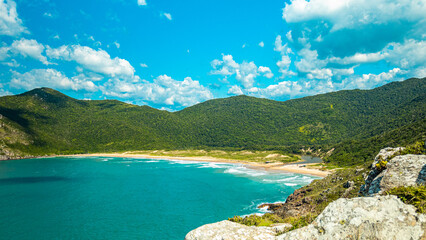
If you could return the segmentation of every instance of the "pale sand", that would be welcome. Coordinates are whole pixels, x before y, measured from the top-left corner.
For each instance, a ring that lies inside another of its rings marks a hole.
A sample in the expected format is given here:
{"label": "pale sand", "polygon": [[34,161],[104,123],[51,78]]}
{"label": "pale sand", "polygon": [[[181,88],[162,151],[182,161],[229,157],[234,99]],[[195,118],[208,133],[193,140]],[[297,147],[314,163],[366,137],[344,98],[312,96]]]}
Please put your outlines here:
{"label": "pale sand", "polygon": [[88,154],[66,155],[67,156],[88,156],[111,157],[138,158],[156,159],[173,160],[191,161],[206,162],[216,162],[225,163],[242,164],[247,165],[254,168],[260,168],[266,170],[288,172],[295,173],[304,174],[322,177],[325,177],[333,171],[327,171],[316,169],[301,167],[301,165],[311,165],[309,164],[296,164],[270,163],[263,163],[246,161],[238,160],[224,159],[205,156],[189,157],[165,156],[156,156],[145,154],[114,153],[96,153],[94,154]]}

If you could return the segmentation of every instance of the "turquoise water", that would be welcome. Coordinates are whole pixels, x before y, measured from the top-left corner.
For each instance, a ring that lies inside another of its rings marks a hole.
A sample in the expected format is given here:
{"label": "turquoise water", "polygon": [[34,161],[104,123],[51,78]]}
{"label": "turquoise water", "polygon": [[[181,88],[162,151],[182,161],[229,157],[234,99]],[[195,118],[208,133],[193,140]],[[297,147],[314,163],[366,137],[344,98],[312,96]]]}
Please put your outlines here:
{"label": "turquoise water", "polygon": [[128,158],[84,157],[57,158],[33,159],[10,161],[0,161],[0,239],[183,239],[187,232],[201,225],[222,220],[235,215],[244,215],[263,211],[255,208],[260,203],[282,201],[296,189],[307,184],[316,177],[294,174],[273,173],[250,169],[240,165]]}

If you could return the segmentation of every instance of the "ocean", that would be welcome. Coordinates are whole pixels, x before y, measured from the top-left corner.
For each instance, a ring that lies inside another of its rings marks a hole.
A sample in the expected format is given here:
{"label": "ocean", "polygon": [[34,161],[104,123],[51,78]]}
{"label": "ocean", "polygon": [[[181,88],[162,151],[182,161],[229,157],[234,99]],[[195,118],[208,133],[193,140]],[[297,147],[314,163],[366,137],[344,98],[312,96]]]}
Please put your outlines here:
{"label": "ocean", "polygon": [[284,201],[296,189],[308,184],[317,177],[299,174],[272,172],[248,168],[243,165],[172,160],[160,160],[133,158],[92,157],[57,157],[47,158],[0,161],[0,239],[124,239],[146,239],[152,240],[177,239],[182,240],[189,231],[202,225],[223,220],[235,215],[262,214],[265,210],[256,208],[258,204]]}

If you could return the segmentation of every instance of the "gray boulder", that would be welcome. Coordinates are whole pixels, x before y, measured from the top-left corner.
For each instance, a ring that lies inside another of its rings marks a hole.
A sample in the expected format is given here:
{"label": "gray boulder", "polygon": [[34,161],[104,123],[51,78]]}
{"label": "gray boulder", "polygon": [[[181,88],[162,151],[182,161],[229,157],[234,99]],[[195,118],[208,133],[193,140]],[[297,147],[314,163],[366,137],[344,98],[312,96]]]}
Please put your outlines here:
{"label": "gray boulder", "polygon": [[426,155],[413,155],[409,154],[407,155],[397,156],[389,160],[386,166],[386,169],[379,171],[375,166],[376,160],[369,175],[366,180],[365,185],[362,186],[360,192],[364,195],[372,195],[384,193],[386,191],[396,187],[407,186],[413,186],[419,184],[426,184]]}
{"label": "gray boulder", "polygon": [[237,223],[226,220],[220,222],[204,225],[190,232],[186,235],[185,240],[271,240],[275,239],[276,231],[275,229],[268,227],[261,227],[247,226]]}
{"label": "gray boulder", "polygon": [[374,197],[364,197],[349,199],[339,199],[329,204],[313,223],[305,227],[291,231],[275,238],[281,240],[298,239],[383,239],[407,240],[426,239],[426,214],[417,214],[413,206],[402,203],[396,196],[376,196]]}

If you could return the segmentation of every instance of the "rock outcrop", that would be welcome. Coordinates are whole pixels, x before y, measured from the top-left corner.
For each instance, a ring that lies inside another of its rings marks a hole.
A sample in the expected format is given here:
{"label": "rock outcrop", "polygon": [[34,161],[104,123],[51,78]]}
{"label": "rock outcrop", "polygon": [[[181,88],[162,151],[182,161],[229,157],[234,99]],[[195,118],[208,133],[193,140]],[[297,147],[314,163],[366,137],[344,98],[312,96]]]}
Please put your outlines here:
{"label": "rock outcrop", "polygon": [[328,205],[325,209],[316,219],[313,223],[305,227],[291,231],[277,237],[278,240],[297,239],[395,239],[399,240],[410,239],[426,239],[426,214],[418,214],[413,206],[402,203],[396,196],[376,196],[374,197],[364,197],[349,199],[339,199]]}
{"label": "rock outcrop", "polygon": [[[372,166],[372,169],[366,179],[365,184],[360,188],[360,193],[367,196],[379,194],[396,187],[407,186],[413,186],[419,184],[426,184],[426,155],[410,155],[412,154],[397,156],[390,159],[388,158],[400,149],[389,151],[389,147],[380,151],[375,160]],[[387,161],[386,167],[383,169],[380,168],[380,161]]]}
{"label": "rock outcrop", "polygon": [[220,222],[204,225],[190,232],[186,235],[185,240],[274,240],[277,233],[287,228],[292,226],[288,224],[281,224],[271,227],[261,227],[247,226],[237,223],[226,220]]}
{"label": "rock outcrop", "polygon": [[[257,239],[261,240],[266,239],[284,240],[291,239],[371,239],[426,240],[426,214],[417,213],[415,207],[404,203],[395,196],[390,195],[386,196],[380,195],[386,191],[396,187],[426,184],[426,155],[404,155],[394,156],[404,148],[387,148],[381,150],[373,162],[372,169],[366,178],[365,183],[359,192],[370,197],[341,198],[329,204],[310,225],[276,236],[277,232],[281,232],[288,226],[282,226],[278,228],[264,227],[250,227],[228,221],[205,225],[192,231],[186,236],[185,240],[220,239]],[[316,204],[302,204],[312,202],[313,199],[306,197],[306,193],[313,190],[309,187],[297,190],[289,196],[285,204],[274,211],[284,217],[299,216],[314,209],[300,206],[312,206]],[[355,188],[355,182],[331,178],[332,183],[338,181],[345,190],[343,197]],[[324,192],[331,191],[329,187]]]}

